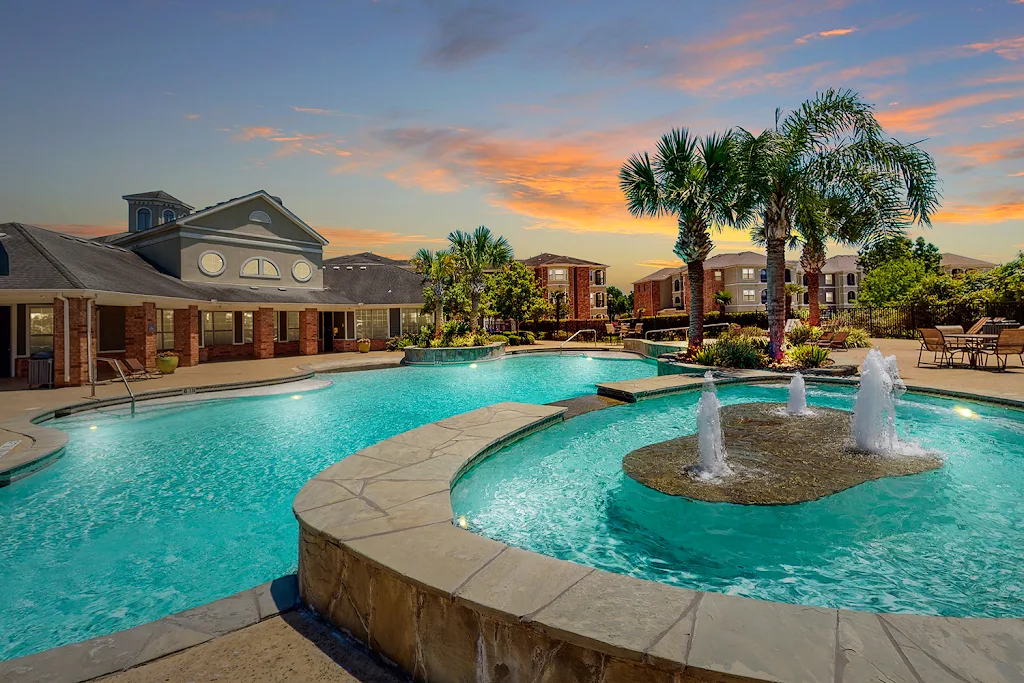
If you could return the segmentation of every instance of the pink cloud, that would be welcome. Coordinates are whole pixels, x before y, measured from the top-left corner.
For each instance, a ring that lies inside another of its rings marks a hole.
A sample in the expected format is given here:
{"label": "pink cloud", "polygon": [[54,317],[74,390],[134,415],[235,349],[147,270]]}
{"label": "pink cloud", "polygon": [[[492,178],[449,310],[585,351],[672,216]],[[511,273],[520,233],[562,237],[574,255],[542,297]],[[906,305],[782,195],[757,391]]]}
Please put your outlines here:
{"label": "pink cloud", "polygon": [[938,120],[952,113],[996,101],[1021,97],[1021,92],[985,92],[959,96],[915,107],[905,107],[879,112],[877,116],[878,121],[887,129],[894,131],[913,132],[927,131],[933,128]]}
{"label": "pink cloud", "polygon": [[966,48],[978,52],[992,52],[1008,60],[1015,61],[1024,57],[1024,36],[1019,37],[1004,39],[987,42],[972,43],[964,46]]}

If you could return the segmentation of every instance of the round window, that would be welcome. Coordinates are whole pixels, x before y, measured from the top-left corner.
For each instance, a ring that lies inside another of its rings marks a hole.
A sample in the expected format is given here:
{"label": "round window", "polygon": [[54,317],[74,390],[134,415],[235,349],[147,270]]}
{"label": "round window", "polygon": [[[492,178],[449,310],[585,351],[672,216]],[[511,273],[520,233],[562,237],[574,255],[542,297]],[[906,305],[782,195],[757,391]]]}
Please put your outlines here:
{"label": "round window", "polygon": [[298,281],[305,282],[312,278],[312,266],[307,261],[299,260],[294,263],[292,270],[293,277]]}
{"label": "round window", "polygon": [[200,270],[205,274],[209,276],[216,276],[221,274],[225,268],[225,261],[222,255],[217,252],[211,251],[207,251],[200,256],[199,263]]}

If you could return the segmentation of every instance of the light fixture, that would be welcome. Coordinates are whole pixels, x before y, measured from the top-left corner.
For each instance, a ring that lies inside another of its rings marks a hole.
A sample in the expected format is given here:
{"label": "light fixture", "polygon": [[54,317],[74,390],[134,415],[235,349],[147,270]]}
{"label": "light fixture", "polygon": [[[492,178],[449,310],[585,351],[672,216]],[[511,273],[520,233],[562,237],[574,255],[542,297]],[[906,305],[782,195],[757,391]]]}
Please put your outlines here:
{"label": "light fixture", "polygon": [[962,406],[955,406],[953,411],[962,417],[967,418],[976,418],[980,416],[969,408]]}
{"label": "light fixture", "polygon": [[301,399],[301,395],[296,394],[291,396],[291,399],[296,400]]}
{"label": "light fixture", "polygon": [[92,425],[88,428],[91,430],[96,430],[99,428],[95,425]]}
{"label": "light fixture", "polygon": [[468,529],[468,522],[466,516],[459,516],[457,523],[460,528],[464,529]]}
{"label": "light fixture", "polygon": [[478,367],[477,363],[472,363],[469,365],[470,369],[475,369]]}

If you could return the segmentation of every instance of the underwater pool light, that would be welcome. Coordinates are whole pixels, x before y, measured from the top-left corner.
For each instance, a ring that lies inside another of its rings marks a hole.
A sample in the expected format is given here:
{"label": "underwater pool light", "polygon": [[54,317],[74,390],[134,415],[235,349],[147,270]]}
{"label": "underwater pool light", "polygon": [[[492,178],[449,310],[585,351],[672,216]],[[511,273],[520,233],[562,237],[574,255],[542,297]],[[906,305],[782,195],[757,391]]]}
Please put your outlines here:
{"label": "underwater pool light", "polygon": [[967,418],[977,418],[980,416],[975,412],[967,407],[961,406],[955,406],[953,410],[962,417]]}
{"label": "underwater pool light", "polygon": [[297,394],[291,396],[291,399],[296,400],[301,399],[302,396]]}

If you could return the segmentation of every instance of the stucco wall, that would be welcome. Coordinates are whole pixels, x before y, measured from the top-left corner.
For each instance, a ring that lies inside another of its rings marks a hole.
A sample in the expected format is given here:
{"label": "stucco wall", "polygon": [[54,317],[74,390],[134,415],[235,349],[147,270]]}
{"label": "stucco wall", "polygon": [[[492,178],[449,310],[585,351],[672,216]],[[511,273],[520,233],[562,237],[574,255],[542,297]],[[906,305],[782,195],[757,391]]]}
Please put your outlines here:
{"label": "stucco wall", "polygon": [[[323,289],[322,252],[297,251],[271,243],[261,246],[243,243],[239,244],[217,240],[182,236],[181,241],[181,280],[207,282],[250,286],[305,288]],[[280,279],[242,277],[239,273],[244,262],[256,256],[269,258],[280,270]],[[199,257],[208,250],[216,251],[224,257],[226,266],[222,274],[215,277],[205,275],[199,268]],[[295,280],[291,272],[293,264],[300,259],[304,259],[312,265],[313,275],[309,281],[304,283]]]}

